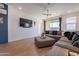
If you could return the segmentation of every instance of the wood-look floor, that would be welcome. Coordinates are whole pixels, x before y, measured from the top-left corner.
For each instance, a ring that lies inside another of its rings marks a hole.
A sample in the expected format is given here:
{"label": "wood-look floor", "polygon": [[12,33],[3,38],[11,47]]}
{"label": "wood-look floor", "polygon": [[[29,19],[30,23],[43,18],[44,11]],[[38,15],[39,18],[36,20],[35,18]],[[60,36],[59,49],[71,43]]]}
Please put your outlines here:
{"label": "wood-look floor", "polygon": [[19,56],[52,56],[53,54],[53,45],[52,47],[42,48],[38,49],[35,45],[34,43],[34,39],[33,38],[31,39],[25,39],[17,41],[12,42],[5,44],[0,44],[0,53],[6,53],[4,54],[9,55],[16,56],[14,55]]}

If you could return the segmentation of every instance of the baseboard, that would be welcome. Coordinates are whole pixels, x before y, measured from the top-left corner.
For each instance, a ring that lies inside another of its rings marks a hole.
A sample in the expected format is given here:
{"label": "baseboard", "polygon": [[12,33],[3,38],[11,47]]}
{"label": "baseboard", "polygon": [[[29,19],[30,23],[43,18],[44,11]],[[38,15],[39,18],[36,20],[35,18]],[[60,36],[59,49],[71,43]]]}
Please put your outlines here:
{"label": "baseboard", "polygon": [[36,34],[35,36],[27,37],[23,37],[11,40],[7,41],[9,42],[12,42],[20,40],[27,39],[31,38],[38,37]]}

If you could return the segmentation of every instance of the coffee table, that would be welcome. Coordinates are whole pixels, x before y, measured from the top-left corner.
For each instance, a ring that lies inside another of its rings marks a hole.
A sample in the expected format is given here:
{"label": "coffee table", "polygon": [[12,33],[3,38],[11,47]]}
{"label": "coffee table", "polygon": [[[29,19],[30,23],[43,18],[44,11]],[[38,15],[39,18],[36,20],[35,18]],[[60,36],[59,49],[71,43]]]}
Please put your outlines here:
{"label": "coffee table", "polygon": [[47,37],[45,39],[39,38],[41,37],[36,37],[35,40],[35,45],[39,48],[47,47],[52,46],[56,43],[54,42],[57,42],[57,40],[53,38]]}

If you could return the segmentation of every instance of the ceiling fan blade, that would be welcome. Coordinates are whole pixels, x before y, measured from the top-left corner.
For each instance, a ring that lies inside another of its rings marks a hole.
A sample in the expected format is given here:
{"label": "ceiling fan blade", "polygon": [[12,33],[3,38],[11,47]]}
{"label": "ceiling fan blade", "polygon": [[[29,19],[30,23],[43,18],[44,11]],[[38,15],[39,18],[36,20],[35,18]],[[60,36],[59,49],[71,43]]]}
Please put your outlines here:
{"label": "ceiling fan blade", "polygon": [[40,13],[45,15],[49,14],[47,15],[53,15],[49,13]]}

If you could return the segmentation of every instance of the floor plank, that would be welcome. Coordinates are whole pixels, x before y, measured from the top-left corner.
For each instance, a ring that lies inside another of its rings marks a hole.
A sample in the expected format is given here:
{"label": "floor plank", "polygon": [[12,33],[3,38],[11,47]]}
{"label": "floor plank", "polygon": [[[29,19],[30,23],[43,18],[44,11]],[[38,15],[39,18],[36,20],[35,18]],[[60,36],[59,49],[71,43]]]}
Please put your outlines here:
{"label": "floor plank", "polygon": [[[30,39],[25,39],[12,42],[5,44],[0,44],[0,53],[6,53],[9,55],[16,56],[52,56],[53,54],[53,45],[52,47],[42,48],[38,49],[35,45],[34,43],[34,39],[32,38]],[[4,55],[5,55],[6,54],[4,54]]]}

